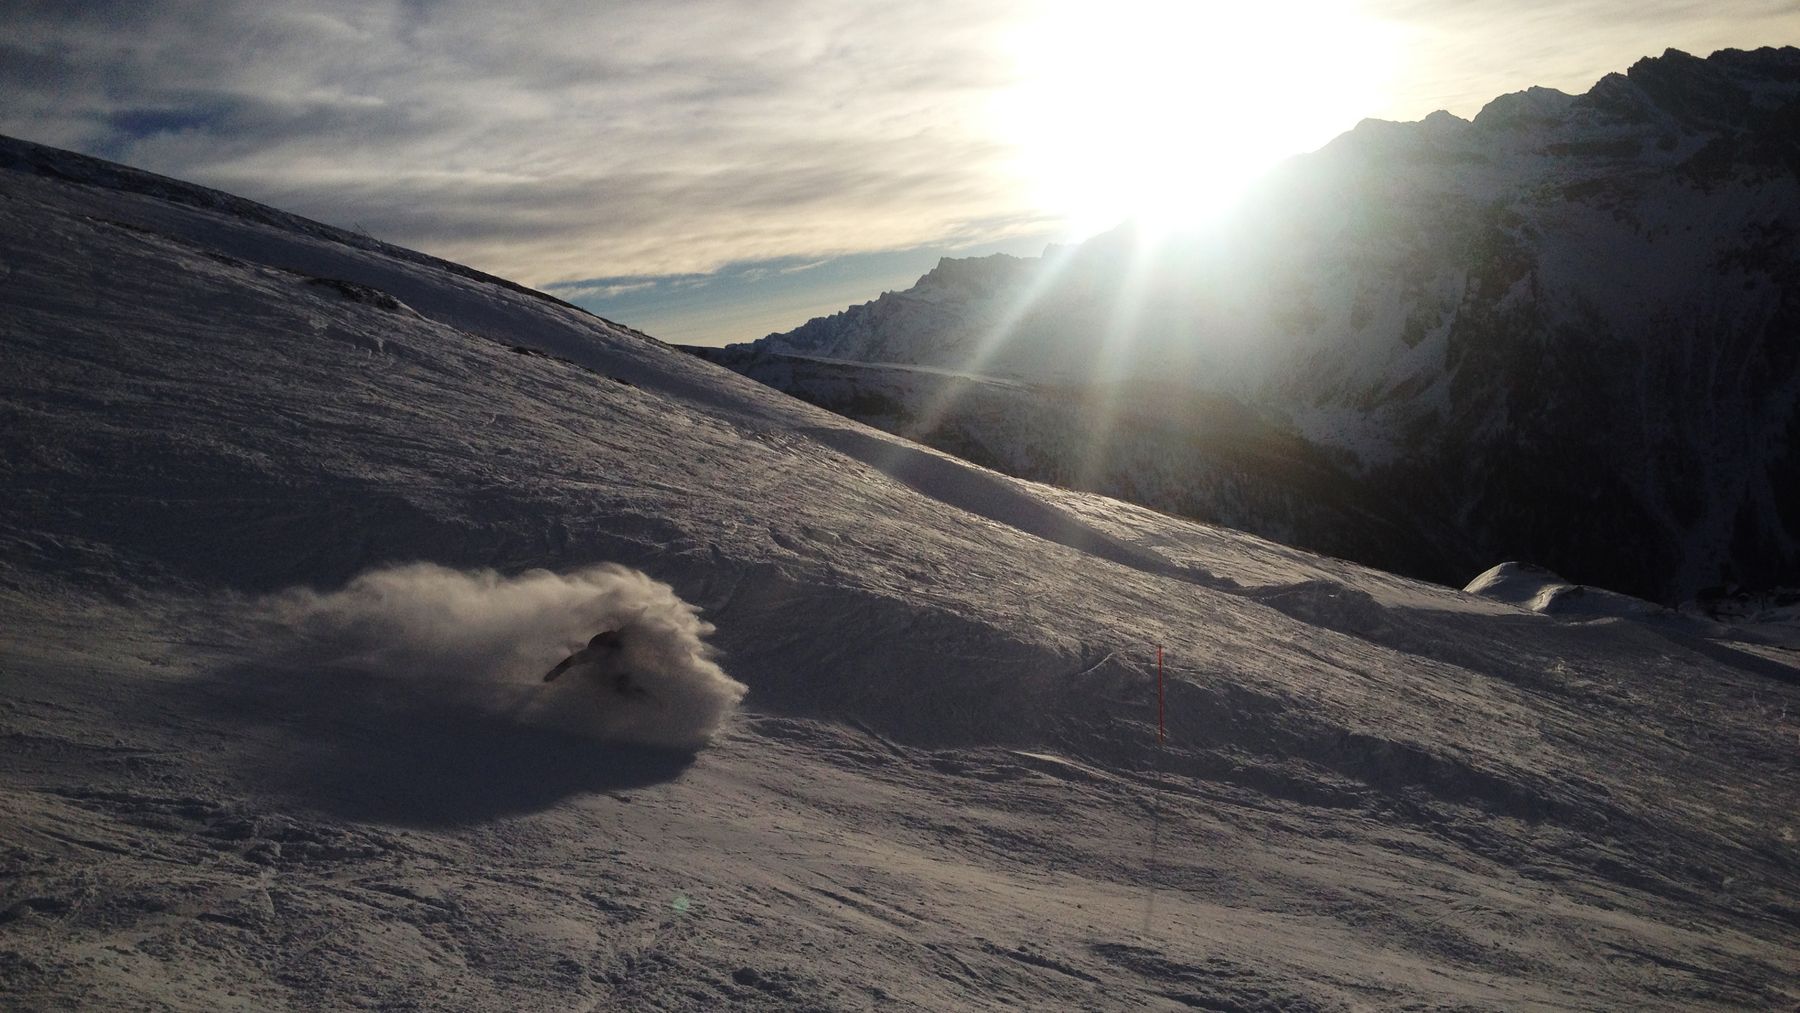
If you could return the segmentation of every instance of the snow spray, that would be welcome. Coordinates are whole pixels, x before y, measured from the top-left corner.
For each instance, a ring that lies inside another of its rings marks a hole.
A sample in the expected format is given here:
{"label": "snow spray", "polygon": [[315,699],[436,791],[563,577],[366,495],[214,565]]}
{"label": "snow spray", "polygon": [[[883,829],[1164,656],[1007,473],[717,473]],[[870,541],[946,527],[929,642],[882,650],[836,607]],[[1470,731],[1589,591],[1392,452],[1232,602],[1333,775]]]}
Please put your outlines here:
{"label": "snow spray", "polygon": [[[670,586],[624,566],[605,564],[567,573],[533,570],[509,576],[487,569],[462,571],[422,562],[372,569],[332,592],[295,588],[257,601],[254,605],[297,661],[346,665],[528,725],[552,728],[601,740],[690,749],[700,749],[717,733],[745,694],[746,687],[723,672],[703,638],[714,630]],[[545,684],[543,674],[602,632],[618,633],[618,665],[639,692],[619,693],[615,673],[587,673],[572,667],[569,677]]]}

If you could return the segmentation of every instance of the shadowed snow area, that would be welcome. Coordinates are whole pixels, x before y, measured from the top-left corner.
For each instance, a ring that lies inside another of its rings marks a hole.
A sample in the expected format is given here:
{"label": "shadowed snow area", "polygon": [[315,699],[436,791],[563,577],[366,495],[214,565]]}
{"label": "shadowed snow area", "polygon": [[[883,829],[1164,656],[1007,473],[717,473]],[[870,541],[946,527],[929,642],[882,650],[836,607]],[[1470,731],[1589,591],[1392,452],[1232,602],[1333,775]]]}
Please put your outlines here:
{"label": "shadowed snow area", "polygon": [[[1789,1008],[1800,1000],[1799,682],[1792,642],[1672,614],[1561,614],[1400,578],[1098,497],[1018,482],[872,432],[549,298],[223,195],[7,140],[0,148],[0,806],[0,1008],[917,1009]],[[547,670],[611,628],[624,659],[543,682]],[[1167,742],[1157,744],[1156,646],[1163,647]]]}

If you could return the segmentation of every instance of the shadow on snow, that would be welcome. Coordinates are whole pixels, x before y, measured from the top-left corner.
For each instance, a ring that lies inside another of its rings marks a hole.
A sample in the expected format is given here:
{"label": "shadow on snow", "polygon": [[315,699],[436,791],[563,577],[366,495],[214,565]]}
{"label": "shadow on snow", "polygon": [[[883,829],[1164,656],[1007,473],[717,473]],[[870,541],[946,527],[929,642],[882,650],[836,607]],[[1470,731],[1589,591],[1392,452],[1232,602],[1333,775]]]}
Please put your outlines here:
{"label": "shadow on snow", "polygon": [[322,668],[302,672],[243,665],[220,671],[212,679],[186,686],[213,712],[267,728],[269,733],[245,751],[242,774],[248,786],[345,819],[427,828],[463,825],[544,810],[572,796],[642,787],[676,779],[694,762],[694,752],[600,741],[569,732],[533,726],[478,701],[428,693],[422,684],[378,677],[356,669]]}

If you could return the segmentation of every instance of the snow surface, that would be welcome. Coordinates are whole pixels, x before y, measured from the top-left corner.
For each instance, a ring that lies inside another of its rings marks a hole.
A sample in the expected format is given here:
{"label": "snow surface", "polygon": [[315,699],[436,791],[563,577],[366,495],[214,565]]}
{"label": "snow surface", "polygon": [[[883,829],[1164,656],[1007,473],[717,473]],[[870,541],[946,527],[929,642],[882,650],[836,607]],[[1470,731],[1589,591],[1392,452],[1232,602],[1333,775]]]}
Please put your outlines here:
{"label": "snow surface", "polygon": [[1498,565],[1479,575],[1463,589],[1467,593],[1481,595],[1547,614],[1569,617],[1635,616],[1665,614],[1668,610],[1653,603],[1604,589],[1572,584],[1546,568],[1509,561]]}
{"label": "snow surface", "polygon": [[[1792,652],[1708,624],[1555,618],[1095,497],[1008,479],[845,421],[563,304],[424,258],[124,172],[82,186],[41,173],[64,155],[33,149],[35,162],[0,173],[0,457],[0,869],[0,1007],[57,1008],[894,1009],[1788,1008],[1800,1001],[1800,672]],[[554,661],[622,611],[515,608],[510,581],[576,587],[610,573],[650,598],[695,685],[749,692],[704,749],[639,745],[603,727],[537,721],[555,685],[491,680]],[[1157,745],[1156,646],[1164,649],[1168,740]]]}

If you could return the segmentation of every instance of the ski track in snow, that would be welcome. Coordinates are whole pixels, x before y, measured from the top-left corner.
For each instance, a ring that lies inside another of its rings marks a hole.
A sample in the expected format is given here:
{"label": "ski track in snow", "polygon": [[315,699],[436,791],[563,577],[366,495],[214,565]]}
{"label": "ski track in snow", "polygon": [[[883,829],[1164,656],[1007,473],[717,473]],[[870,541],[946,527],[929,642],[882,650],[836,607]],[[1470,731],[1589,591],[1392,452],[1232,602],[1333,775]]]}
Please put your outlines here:
{"label": "ski track in snow", "polygon": [[[564,305],[292,222],[0,171],[0,453],[9,486],[0,526],[0,1004],[8,1008],[1303,1009],[1425,1007],[1787,1008],[1800,1001],[1799,692],[1792,650],[1672,616],[1551,617],[1090,496],[1009,480],[849,423]],[[328,592],[372,568],[416,559],[463,571],[634,566],[702,609],[747,708],[704,750],[655,749],[564,733],[349,662],[275,656],[256,596],[299,586]],[[1166,647],[1169,744],[1156,748],[1153,656]]]}

